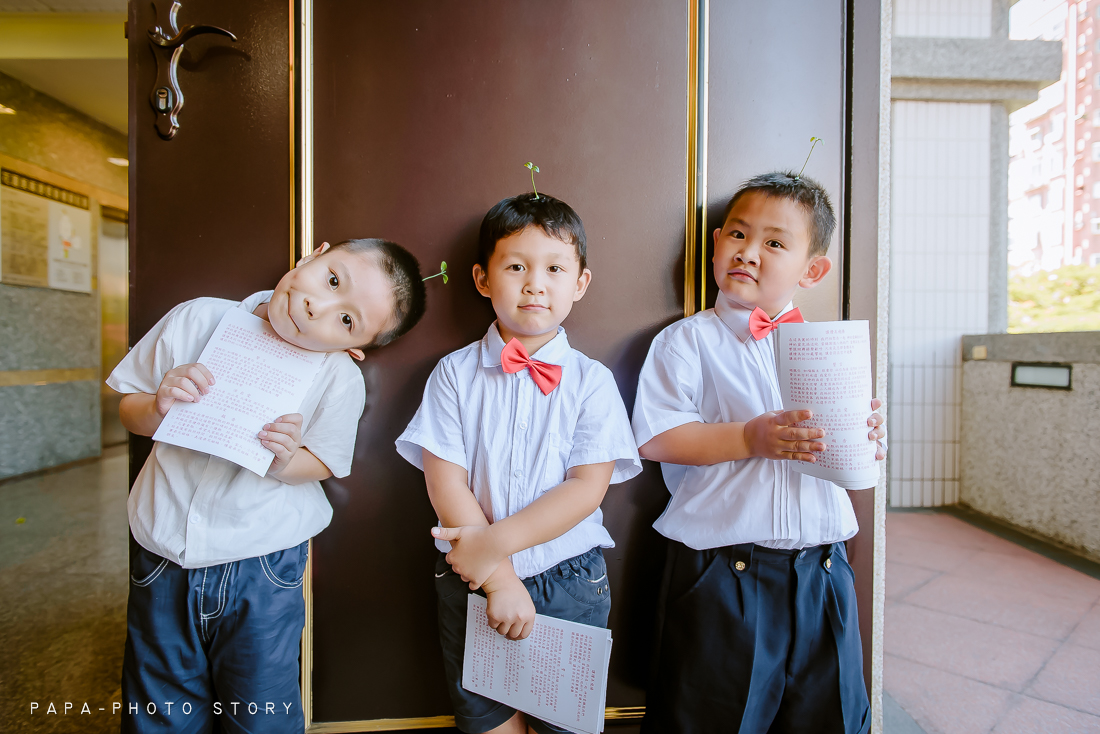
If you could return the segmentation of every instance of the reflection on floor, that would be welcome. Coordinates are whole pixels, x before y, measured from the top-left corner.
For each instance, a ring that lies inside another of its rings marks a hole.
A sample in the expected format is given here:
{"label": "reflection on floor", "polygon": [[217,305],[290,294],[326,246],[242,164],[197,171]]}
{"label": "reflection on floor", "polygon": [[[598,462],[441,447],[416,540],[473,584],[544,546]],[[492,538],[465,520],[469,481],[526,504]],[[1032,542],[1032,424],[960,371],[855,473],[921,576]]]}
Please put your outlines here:
{"label": "reflection on floor", "polygon": [[887,516],[887,589],[884,674],[884,689],[925,732],[952,734],[996,732],[1081,734],[1100,731],[1100,581],[945,513],[890,512]]}
{"label": "reflection on floor", "polygon": [[[120,715],[111,715],[111,702],[121,702],[120,677],[125,635],[125,610],[127,590],[127,459],[124,446],[107,450],[102,461],[0,485],[0,692],[0,730],[7,732],[118,732]],[[58,714],[46,713],[51,702]],[[89,713],[79,713],[86,702]],[[73,704],[65,715],[65,703]],[[40,706],[32,715],[33,702]]]}

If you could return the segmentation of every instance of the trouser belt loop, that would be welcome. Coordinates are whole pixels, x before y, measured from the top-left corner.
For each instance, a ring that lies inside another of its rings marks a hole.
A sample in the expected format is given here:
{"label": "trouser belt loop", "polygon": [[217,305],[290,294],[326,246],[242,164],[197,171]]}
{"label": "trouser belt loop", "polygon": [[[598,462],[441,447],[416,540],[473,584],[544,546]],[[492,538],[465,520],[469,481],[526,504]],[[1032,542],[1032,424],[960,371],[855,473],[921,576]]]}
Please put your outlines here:
{"label": "trouser belt loop", "polygon": [[731,546],[731,553],[730,564],[734,571],[739,573],[746,571],[752,567],[752,563],[754,544],[750,543]]}

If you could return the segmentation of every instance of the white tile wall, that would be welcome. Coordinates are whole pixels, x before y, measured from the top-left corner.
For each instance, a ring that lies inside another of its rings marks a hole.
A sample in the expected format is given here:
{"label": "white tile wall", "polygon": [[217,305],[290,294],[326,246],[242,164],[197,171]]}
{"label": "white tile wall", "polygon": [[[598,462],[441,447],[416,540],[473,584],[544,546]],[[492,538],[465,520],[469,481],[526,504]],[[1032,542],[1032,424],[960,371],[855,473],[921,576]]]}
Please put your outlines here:
{"label": "white tile wall", "polygon": [[992,0],[896,0],[894,6],[894,35],[912,37],[991,37]]}
{"label": "white tile wall", "polygon": [[890,394],[889,417],[890,453],[890,501],[892,506],[930,506],[955,503],[958,498],[958,434],[961,387],[961,335],[987,332],[991,121],[989,104],[894,101],[892,124],[892,247],[890,299]]}

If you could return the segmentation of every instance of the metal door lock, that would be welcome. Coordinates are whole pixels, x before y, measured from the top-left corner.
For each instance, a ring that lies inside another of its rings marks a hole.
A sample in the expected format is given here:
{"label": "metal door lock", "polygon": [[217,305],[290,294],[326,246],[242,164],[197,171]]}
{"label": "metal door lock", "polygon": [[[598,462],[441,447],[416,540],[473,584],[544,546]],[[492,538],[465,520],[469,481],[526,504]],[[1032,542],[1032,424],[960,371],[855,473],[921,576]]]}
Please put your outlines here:
{"label": "metal door lock", "polygon": [[177,76],[178,62],[187,40],[202,34],[214,34],[223,35],[235,42],[237,37],[228,30],[208,25],[190,25],[180,30],[177,24],[177,15],[181,6],[179,1],[173,1],[168,12],[168,35],[159,23],[148,30],[150,44],[157,62],[157,80],[150,98],[151,105],[156,113],[155,127],[160,137],[166,140],[171,140],[179,129],[178,116],[184,104],[184,97],[178,83]]}

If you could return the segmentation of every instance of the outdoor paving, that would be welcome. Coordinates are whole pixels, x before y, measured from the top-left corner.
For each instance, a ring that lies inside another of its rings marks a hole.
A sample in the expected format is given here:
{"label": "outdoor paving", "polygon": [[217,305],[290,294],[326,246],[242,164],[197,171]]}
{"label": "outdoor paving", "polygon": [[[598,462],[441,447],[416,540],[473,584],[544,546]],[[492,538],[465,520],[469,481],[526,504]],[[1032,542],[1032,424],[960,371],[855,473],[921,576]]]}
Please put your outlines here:
{"label": "outdoor paving", "polygon": [[918,728],[929,734],[1025,733],[1078,734],[1100,731],[1100,581],[945,513],[890,512],[887,516],[886,618],[884,637],[884,689]]}

